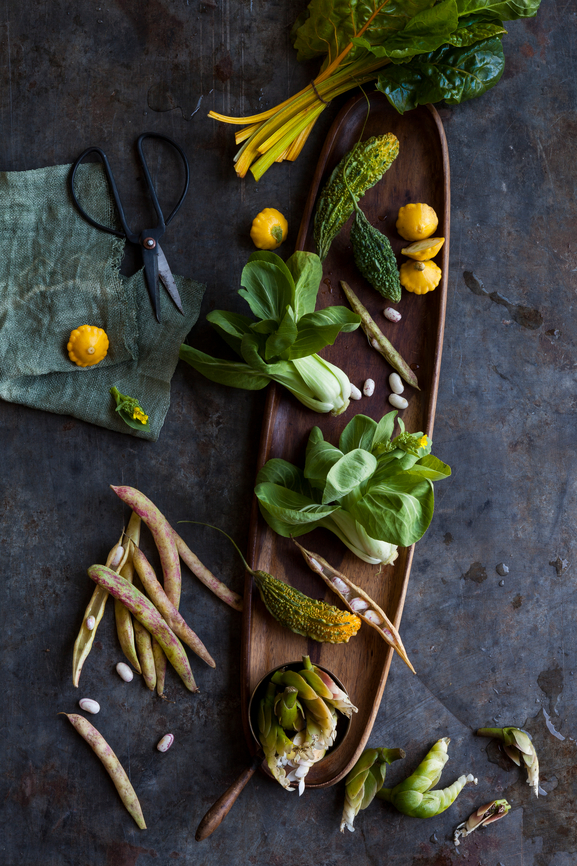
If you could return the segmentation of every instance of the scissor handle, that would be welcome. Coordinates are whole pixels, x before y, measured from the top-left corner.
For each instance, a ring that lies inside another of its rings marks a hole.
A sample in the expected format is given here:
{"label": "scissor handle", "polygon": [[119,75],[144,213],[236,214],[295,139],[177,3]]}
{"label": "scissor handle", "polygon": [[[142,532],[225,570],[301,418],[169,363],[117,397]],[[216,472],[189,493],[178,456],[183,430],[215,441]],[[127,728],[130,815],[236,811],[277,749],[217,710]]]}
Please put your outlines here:
{"label": "scissor handle", "polygon": [[[121,238],[125,238],[132,243],[139,243],[139,236],[134,234],[127,225],[123,207],[121,202],[116,184],[109,162],[105,153],[98,147],[90,147],[83,152],[78,158],[74,164],[71,173],[70,179],[72,199],[76,207],[85,220],[90,224],[99,229]],[[101,158],[110,189],[112,193],[123,231],[115,229],[100,223],[93,219],[82,207],[76,195],[74,184],[75,176],[80,165],[87,156],[92,153],[97,153]]]}
{"label": "scissor handle", "polygon": [[[143,169],[147,185],[158,220],[158,226],[163,231],[170,223],[179,210],[188,192],[190,180],[190,170],[188,160],[183,150],[175,141],[168,137],[159,133],[151,132],[145,132],[138,137],[136,144],[138,153]],[[185,184],[178,202],[166,220],[161,209],[153,182],[143,150],[143,141],[148,138],[154,138],[162,140],[171,145],[179,154],[182,160],[185,171]]]}

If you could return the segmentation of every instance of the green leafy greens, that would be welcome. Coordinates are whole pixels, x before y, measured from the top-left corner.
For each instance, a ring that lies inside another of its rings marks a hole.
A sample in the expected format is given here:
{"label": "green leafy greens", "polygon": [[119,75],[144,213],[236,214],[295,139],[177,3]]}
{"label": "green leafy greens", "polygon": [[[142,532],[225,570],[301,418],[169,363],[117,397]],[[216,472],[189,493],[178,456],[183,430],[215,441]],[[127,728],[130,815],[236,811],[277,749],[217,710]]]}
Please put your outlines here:
{"label": "green leafy greens", "polygon": [[241,314],[219,310],[208,313],[207,320],[241,359],[241,363],[212,357],[188,345],[181,345],[180,357],[213,382],[251,390],[262,389],[272,380],[286,387],[304,404],[315,411],[339,414],[349,406],[351,384],[343,371],[318,356],[317,352],[334,342],[339,333],[353,331],[360,325],[360,316],[340,305],[314,311],[322,273],[322,265],[317,255],[305,252],[296,252],[285,262],[275,253],[263,251],[252,254],[242,273],[240,294],[247,303],[256,320]]}
{"label": "green leafy greens", "polygon": [[377,422],[365,415],[356,415],[342,432],[338,448],[326,441],[318,427],[312,428],[307,446],[304,471],[280,458],[270,459],[258,474],[255,491],[263,517],[275,532],[285,537],[300,536],[322,526],[334,533],[361,559],[372,564],[391,564],[397,557],[397,546],[409,546],[420,539],[432,521],[434,502],[433,482],[450,476],[450,468],[431,454],[431,441],[425,434],[406,432],[403,422],[398,419],[400,434],[392,438],[396,414],[394,410]]}

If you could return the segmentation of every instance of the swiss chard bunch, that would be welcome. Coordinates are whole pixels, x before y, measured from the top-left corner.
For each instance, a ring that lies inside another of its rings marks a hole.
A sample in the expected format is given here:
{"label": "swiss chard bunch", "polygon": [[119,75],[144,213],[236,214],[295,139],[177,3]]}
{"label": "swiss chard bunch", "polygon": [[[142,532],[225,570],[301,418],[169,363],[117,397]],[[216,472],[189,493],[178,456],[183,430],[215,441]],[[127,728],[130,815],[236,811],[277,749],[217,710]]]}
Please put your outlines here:
{"label": "swiss chard bunch", "polygon": [[407,433],[402,421],[398,419],[400,434],[393,438],[396,411],[384,415],[380,422],[359,414],[343,429],[338,448],[325,441],[319,427],[312,428],[307,446],[304,471],[282,459],[274,458],[268,461],[258,474],[255,491],[264,518],[274,531],[285,537],[300,536],[321,526],[334,533],[361,559],[372,564],[391,564],[397,558],[397,546],[409,546],[420,539],[432,520],[434,504],[433,482],[448,477],[451,471],[449,467],[431,454],[431,440],[423,433]]}
{"label": "swiss chard bunch", "polygon": [[250,390],[263,389],[271,379],[286,387],[304,404],[315,411],[338,415],[349,406],[351,388],[350,381],[342,370],[319,357],[317,352],[334,342],[339,333],[354,331],[360,325],[360,316],[343,306],[333,306],[314,312],[323,267],[317,255],[305,252],[296,252],[285,262],[274,252],[261,251],[253,253],[242,272],[240,295],[245,299],[256,319],[236,313],[216,310],[208,314],[207,319],[218,333],[241,358],[241,363],[212,357],[187,345],[181,345],[180,357],[209,379],[218,383]]}
{"label": "swiss chard bunch", "polygon": [[363,3],[352,0],[312,0],[293,26],[292,36],[300,61],[323,58],[320,72],[311,84],[276,107],[250,117],[228,117],[212,111],[208,115],[223,122],[247,126],[236,134],[236,142],[242,145],[235,158],[235,171],[243,178],[250,169],[257,181],[275,161],[296,159],[318,117],[333,98],[359,85],[378,79],[377,86],[400,113],[422,104],[438,102],[459,103],[484,93],[500,80],[505,62],[501,40],[506,31],[502,22],[536,15],[540,0],[375,0]]}

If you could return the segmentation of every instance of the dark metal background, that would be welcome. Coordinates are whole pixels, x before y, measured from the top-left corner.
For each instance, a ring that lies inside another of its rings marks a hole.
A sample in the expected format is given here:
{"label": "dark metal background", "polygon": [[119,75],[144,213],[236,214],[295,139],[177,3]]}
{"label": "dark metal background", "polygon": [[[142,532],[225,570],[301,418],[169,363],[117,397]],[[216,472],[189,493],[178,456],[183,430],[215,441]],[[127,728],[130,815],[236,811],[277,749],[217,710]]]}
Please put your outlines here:
{"label": "dark metal background", "polygon": [[[67,418],[4,403],[0,406],[2,655],[3,676],[0,864],[4,866],[125,866],[184,863],[212,866],[228,863],[337,866],[346,863],[400,866],[575,866],[577,846],[575,576],[576,444],[576,163],[575,4],[546,2],[536,18],[508,24],[506,73],[497,87],[478,100],[441,110],[450,148],[452,176],[451,276],[434,452],[453,466],[453,478],[439,485],[434,523],[417,548],[403,623],[403,639],[419,672],[416,678],[396,659],[370,744],[405,747],[408,758],[389,772],[392,783],[411,770],[438,736],[452,736],[445,783],[468,771],[480,777],[443,816],[425,821],[406,818],[379,801],[357,818],[355,835],[338,833],[343,788],[290,795],[262,775],[254,778],[220,830],[204,844],[194,842],[195,827],[210,804],[244,767],[248,756],[241,732],[238,688],[240,617],[187,575],[181,605],[218,662],[214,671],[193,662],[202,694],[190,697],[169,672],[166,703],[148,693],[138,678],[126,686],[113,671],[120,654],[108,610],[76,691],[70,676],[73,642],[92,588],[84,569],[105,557],[128,515],[107,485],[126,482],[145,491],[172,521],[190,518],[218,523],[245,545],[264,395],[220,388],[180,364],[174,379],[171,409],[158,444],[148,444]],[[310,80],[316,66],[299,66],[289,42],[290,25],[305,3],[256,0],[168,0],[23,3],[7,0],[0,7],[0,170],[22,170],[71,161],[89,144],[105,148],[135,220],[141,208],[132,143],[146,129],[170,134],[184,146],[192,163],[192,191],[166,237],[165,250],[174,271],[208,283],[199,323],[193,333],[195,345],[210,349],[212,335],[203,318],[214,306],[240,310],[239,274],[253,247],[247,233],[253,216],[264,206],[278,207],[289,219],[290,235],[283,252],[291,250],[318,152],[337,107],[326,110],[297,163],[274,166],[259,184],[233,175],[233,130],[205,118],[209,108],[242,115],[276,103]],[[58,711],[73,712],[81,695],[99,698],[103,709],[95,721],[129,770],[150,829],[139,832],[95,757]],[[522,774],[471,731],[490,724],[522,724],[532,733],[541,759],[544,797],[534,800]],[[191,526],[182,531],[202,560],[240,591],[243,571],[228,545],[209,530]],[[457,854],[449,840],[453,827],[477,805],[505,795],[514,807],[507,819],[465,841]],[[168,729],[176,735],[173,749],[161,756],[154,745]],[[543,709],[566,739],[560,742],[546,728]],[[494,570],[501,561],[511,570],[503,579]]]}

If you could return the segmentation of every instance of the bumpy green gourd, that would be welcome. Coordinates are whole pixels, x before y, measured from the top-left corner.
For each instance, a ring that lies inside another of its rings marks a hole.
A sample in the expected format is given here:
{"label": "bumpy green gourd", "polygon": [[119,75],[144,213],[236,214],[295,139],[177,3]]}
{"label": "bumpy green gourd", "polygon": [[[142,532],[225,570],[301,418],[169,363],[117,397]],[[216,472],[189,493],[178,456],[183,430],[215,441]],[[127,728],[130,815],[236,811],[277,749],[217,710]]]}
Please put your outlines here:
{"label": "bumpy green gourd", "polygon": [[357,632],[361,624],[360,618],[350,612],[341,610],[324,602],[314,600],[280,580],[263,571],[253,571],[252,573],[263,602],[271,614],[284,626],[299,634],[321,642],[339,643],[346,642]]}
{"label": "bumpy green gourd", "polygon": [[358,143],[346,154],[333,171],[321,193],[317,205],[314,224],[314,239],[321,261],[326,258],[333,240],[352,213],[353,204],[345,182],[345,173],[351,192],[358,198],[362,197],[368,189],[376,184],[395,159],[399,151],[399,142],[391,132]]}
{"label": "bumpy green gourd", "polygon": [[383,296],[394,303],[400,302],[402,292],[395,255],[388,238],[372,225],[354,200],[355,216],[351,229],[350,236],[356,265],[361,273],[370,284]]}

